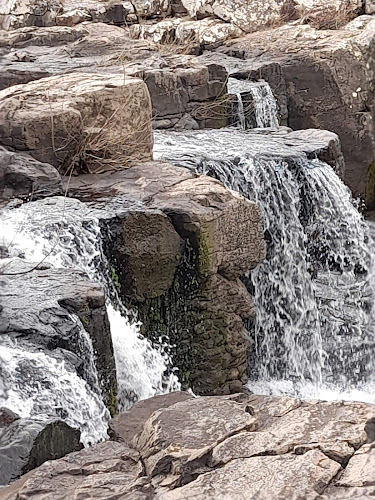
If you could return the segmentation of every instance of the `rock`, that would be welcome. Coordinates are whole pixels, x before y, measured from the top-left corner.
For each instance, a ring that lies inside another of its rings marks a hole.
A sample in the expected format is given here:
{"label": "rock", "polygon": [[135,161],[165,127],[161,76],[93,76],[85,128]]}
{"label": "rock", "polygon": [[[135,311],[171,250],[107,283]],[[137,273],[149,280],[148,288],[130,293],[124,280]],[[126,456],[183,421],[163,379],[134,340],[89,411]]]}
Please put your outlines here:
{"label": "rock", "polygon": [[234,460],[223,467],[208,473],[200,475],[196,480],[182,487],[167,493],[160,493],[157,498],[161,500],[184,500],[190,498],[201,500],[213,499],[218,500],[225,500],[229,499],[238,500],[245,498],[256,498],[260,500],[268,500],[272,498],[284,499],[291,498],[298,500],[318,500],[320,494],[339,471],[340,467],[337,463],[331,460],[319,451],[311,451],[302,456],[284,456],[280,457],[268,456],[255,457],[251,459],[244,459]]}
{"label": "rock", "polygon": [[305,129],[287,133],[287,139],[295,140],[294,139],[300,140],[304,143],[303,150],[311,157],[317,156],[321,160],[331,165],[339,177],[343,179],[345,178],[345,161],[341,149],[341,143],[339,137],[334,133],[326,130],[310,129]]}
{"label": "rock", "polygon": [[292,452],[299,456],[313,449],[318,449],[328,457],[344,466],[358,448],[366,443],[368,436],[365,429],[368,421],[374,416],[375,410],[373,406],[362,403],[305,401],[299,402],[291,398],[275,398],[260,396],[250,396],[246,403],[252,408],[253,413],[260,423],[256,432],[243,432],[227,439],[213,450],[212,457],[212,466],[218,466],[236,459],[272,454],[281,455]]}
{"label": "rock", "polygon": [[[111,335],[105,305],[104,294],[99,285],[90,283],[84,274],[70,270],[54,269],[47,265],[45,270],[32,269],[37,265],[15,260],[2,271],[8,279],[2,284],[0,345],[8,346],[8,339],[11,338],[28,353],[39,349],[50,357],[64,362],[67,368],[78,372],[95,391],[95,383],[93,369],[88,358],[87,347],[81,336],[81,327],[70,313],[78,314],[90,336],[96,353],[95,366],[98,372],[99,385],[104,401],[112,412],[116,411],[111,400],[117,391],[116,375]],[[25,365],[25,386],[27,377],[27,371],[31,371],[34,365],[32,359],[18,362]],[[5,398],[12,382],[8,379],[3,389]],[[36,369],[34,376],[36,383],[42,375]],[[59,408],[55,407],[56,416],[59,416]]]}
{"label": "rock", "polygon": [[375,492],[374,477],[373,473],[375,464],[375,452],[374,445],[367,444],[361,447],[353,456],[350,460],[346,468],[334,483],[328,489],[324,498],[341,500],[357,498],[365,500],[373,498]]}
{"label": "rock", "polygon": [[[122,25],[138,21],[134,7],[136,2],[139,8],[139,15],[145,15],[150,12],[152,15],[161,14],[160,7],[160,2],[156,0],[141,1],[135,2],[114,0],[82,0],[77,9],[77,4],[72,0],[52,0],[46,5],[42,0],[6,0],[0,11],[0,27],[7,30],[29,26],[36,26],[49,27],[57,25],[71,26],[89,20],[111,23]],[[166,0],[161,5],[168,5],[168,1]]]}
{"label": "rock", "polygon": [[322,0],[269,0],[265,1],[259,0],[254,0],[250,3],[237,0],[181,0],[191,16],[200,18],[210,16],[227,22],[247,33],[260,31],[266,27],[284,24],[293,19],[301,18],[305,22],[312,22],[319,23],[319,26],[334,29],[345,24],[362,11],[362,0],[334,0],[328,5]]}
{"label": "rock", "polygon": [[[113,198],[113,214],[103,217],[104,248],[121,286],[122,297],[129,307],[136,309],[143,324],[142,333],[156,343],[160,337],[168,336],[170,344],[178,347],[170,349],[174,365],[179,368],[179,377],[185,388],[190,387],[198,394],[226,394],[241,389],[246,380],[248,344],[244,322],[254,317],[255,311],[251,298],[238,277],[262,260],[265,252],[262,223],[258,207],[235,193],[227,190],[217,181],[208,177],[196,175],[189,170],[164,163],[150,163],[132,167],[124,171],[99,175],[84,175],[70,179],[69,194],[86,200],[95,200],[94,206],[108,212]],[[134,204],[138,204],[138,209],[134,211]],[[143,241],[151,242],[144,247]],[[130,232],[135,235],[128,239]]]}
{"label": "rock", "polygon": [[108,228],[108,237],[105,246],[116,271],[120,283],[127,296],[138,301],[160,296],[172,285],[173,279],[181,257],[182,241],[167,216],[159,211],[149,210],[145,211],[139,210],[126,213],[119,224],[116,220],[110,222]]}
{"label": "rock", "polygon": [[54,460],[62,457],[74,451],[80,450],[83,446],[80,442],[80,431],[69,426],[65,422],[59,421],[41,421],[17,418],[10,422],[0,430],[0,485],[4,486],[10,482],[18,478],[23,474],[39,466],[48,460]]}
{"label": "rock", "polygon": [[44,500],[66,500],[88,495],[93,499],[114,497],[128,499],[146,500],[152,497],[152,488],[144,478],[142,465],[139,461],[139,455],[133,450],[129,449],[126,445],[113,442],[105,442],[84,450],[73,453],[59,460],[45,463],[24,480],[22,479],[10,487],[1,491],[0,496],[1,500],[15,500],[15,498],[32,498],[37,488],[38,496],[42,490]]}
{"label": "rock", "polygon": [[210,16],[232,23],[246,33],[257,31],[270,24],[280,22],[282,17],[286,17],[284,22],[291,18],[295,13],[293,6],[294,2],[287,0],[266,0],[268,1],[253,0],[250,5],[248,2],[241,2],[237,0],[205,0],[201,1],[193,0],[182,0],[184,5],[192,17],[197,16],[203,17]]}
{"label": "rock", "polygon": [[27,155],[22,155],[10,152],[5,149],[0,147],[0,198],[4,199],[17,198],[35,199],[62,194],[62,185],[61,178],[57,170],[51,165],[39,162],[33,158]]}
{"label": "rock", "polygon": [[133,445],[139,451],[149,477],[156,477],[156,481],[160,483],[166,478],[169,484],[172,478],[174,484],[186,482],[198,472],[204,470],[208,456],[212,448],[232,434],[246,429],[254,431],[256,424],[255,419],[245,411],[244,406],[236,402],[223,400],[216,398],[194,398],[155,412],[145,424],[141,433],[133,438]]}
{"label": "rock", "polygon": [[375,14],[375,4],[374,0],[365,0],[365,8],[366,14],[372,15],[370,14]]}
{"label": "rock", "polygon": [[175,124],[174,128],[177,130],[198,130],[199,128],[197,121],[192,118],[190,114],[186,114]]}
{"label": "rock", "polygon": [[99,74],[71,73],[63,76],[46,78],[27,84],[11,87],[0,92],[0,132],[2,143],[17,150],[27,151],[39,161],[46,162],[69,172],[74,168],[80,171],[101,171],[107,169],[124,168],[135,159],[143,161],[151,158],[152,150],[151,117],[151,105],[146,86],[140,79],[124,79],[124,75],[116,74],[109,77]]}
{"label": "rock", "polygon": [[204,64],[200,63],[198,59],[188,55],[166,56],[161,67],[155,67],[155,63],[151,61],[148,68],[146,60],[141,66],[129,71],[132,76],[143,78],[147,86],[151,96],[154,120],[179,119],[188,113],[197,122],[200,128],[225,126],[227,122],[225,94],[227,90],[226,83],[228,75],[224,67],[216,63],[208,62]]}
{"label": "rock", "polygon": [[145,18],[166,16],[170,11],[171,8],[169,0],[132,0],[132,3],[139,18]]}
{"label": "rock", "polygon": [[1,409],[0,407],[0,429],[4,429],[3,428],[8,426],[20,418],[19,415],[16,414],[7,408],[2,407]]}
{"label": "rock", "polygon": [[153,54],[149,44],[144,41],[130,39],[128,32],[119,27],[98,22],[94,23],[86,22],[73,27],[56,26],[42,28],[34,26],[0,33],[0,89],[50,76],[68,73],[74,71],[82,71],[84,67],[89,71],[97,72],[124,73],[124,61],[127,65],[136,59],[139,65],[143,59]]}
{"label": "rock", "polygon": [[173,392],[168,394],[158,395],[152,398],[135,403],[129,411],[125,413],[121,413],[112,419],[109,423],[109,432],[112,438],[117,441],[123,442],[128,445],[130,445],[132,440],[137,433],[141,432],[145,423],[154,412],[193,398],[193,396],[186,392]]}
{"label": "rock", "polygon": [[175,185],[167,192],[157,194],[153,199],[154,203],[171,217],[174,225],[182,236],[189,239],[198,253],[200,272],[206,276],[217,272],[230,279],[236,278],[262,261],[265,255],[265,246],[263,238],[262,220],[259,208],[253,203],[246,200],[235,192],[227,190],[220,182],[205,176],[201,176],[197,178],[185,180]]}
{"label": "rock", "polygon": [[[123,439],[126,443],[108,441],[44,464],[0,492],[0,500],[32,499],[35,494],[47,500],[66,500],[87,495],[93,499],[111,496],[129,499],[183,500],[193,498],[204,500],[211,498],[227,500],[244,498],[314,500],[325,499],[373,498],[374,438],[375,406],[363,403],[343,402],[302,401],[289,397],[276,397],[236,394],[230,396],[193,398],[184,392],[159,396],[137,403],[131,411],[115,418],[111,424],[117,437]],[[346,457],[334,453],[347,447]],[[132,447],[127,443],[132,438]]]}
{"label": "rock", "polygon": [[181,22],[176,28],[175,36],[176,42],[182,45],[197,42],[202,46],[211,45],[218,45],[222,42],[228,39],[238,37],[243,34],[241,29],[237,25],[210,18],[206,18],[204,19]]}
{"label": "rock", "polygon": [[372,84],[374,72],[373,40],[375,31],[375,20],[370,16],[361,16],[339,30],[318,30],[306,25],[301,26],[289,25],[245,37],[239,41],[227,42],[226,53],[247,61],[247,65],[265,63],[273,60],[281,65],[286,84],[288,103],[288,125],[295,130],[312,128],[332,130],[339,136],[346,165],[345,181],[352,190],[355,196],[365,194],[368,169],[375,157],[374,107],[374,90]]}

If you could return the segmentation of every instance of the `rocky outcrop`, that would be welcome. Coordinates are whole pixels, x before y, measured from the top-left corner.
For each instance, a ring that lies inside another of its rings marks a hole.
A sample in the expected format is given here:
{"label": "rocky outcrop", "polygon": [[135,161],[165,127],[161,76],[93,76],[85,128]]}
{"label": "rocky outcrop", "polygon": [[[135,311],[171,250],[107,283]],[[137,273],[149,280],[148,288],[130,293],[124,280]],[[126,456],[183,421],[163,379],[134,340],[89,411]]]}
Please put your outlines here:
{"label": "rocky outcrop", "polygon": [[[71,270],[54,269],[48,264],[33,264],[15,259],[2,267],[2,292],[0,301],[1,307],[0,345],[11,346],[12,342],[30,352],[40,350],[52,358],[64,363],[67,368],[79,374],[95,392],[96,383],[88,355],[88,346],[82,337],[83,326],[90,336],[96,356],[95,363],[98,374],[99,386],[103,399],[114,415],[116,411],[116,399],[117,385],[112,342],[106,310],[104,294],[100,286],[90,283],[85,275]],[[5,380],[3,390],[5,395],[11,390],[12,380]],[[24,362],[25,372],[21,375],[27,380],[27,364],[33,367],[33,361]],[[35,371],[34,382],[38,384],[42,375]],[[73,315],[77,315],[81,319],[80,323]],[[56,408],[57,415],[60,410]]]}
{"label": "rocky outcrop", "polygon": [[[122,495],[126,498],[154,498],[162,500],[187,499],[211,499],[235,500],[243,498],[292,498],[296,500],[352,498],[370,498],[373,491],[372,482],[373,472],[374,406],[362,403],[302,401],[287,397],[280,398],[242,394],[228,397],[194,398],[171,394],[155,399],[146,400],[137,408],[116,418],[116,427],[120,417],[126,442],[136,432],[131,444],[107,442],[44,465],[0,493],[0,500],[30,499],[36,489],[47,500],[54,498],[65,499],[90,491],[90,498],[100,498],[106,495]],[[77,467],[85,473],[76,475]],[[63,483],[69,485],[61,489]]]}
{"label": "rocky outcrop", "polygon": [[27,155],[22,155],[10,152],[5,149],[0,147],[0,199],[7,200],[13,198],[20,198],[28,200],[42,198],[62,194],[62,183],[61,178],[57,170],[52,166],[48,164],[44,164]]}
{"label": "rocky outcrop", "polygon": [[288,124],[294,129],[314,128],[331,130],[337,134],[341,141],[346,164],[345,180],[355,194],[364,195],[366,188],[367,171],[375,157],[374,111],[373,107],[374,97],[373,79],[374,69],[374,36],[375,22],[371,16],[361,16],[339,30],[318,30],[306,25],[302,26],[289,25],[248,36],[238,41],[228,42],[226,49],[217,49],[238,58],[233,74],[246,78],[252,66],[267,64],[271,61],[280,64],[286,84],[286,92],[288,103]]}
{"label": "rocky outcrop", "polygon": [[247,365],[246,356],[248,346],[244,321],[254,316],[254,305],[239,277],[264,258],[265,248],[260,212],[257,206],[223,187],[221,183],[210,178],[199,176],[188,170],[161,163],[150,163],[132,167],[125,171],[97,176],[84,175],[72,179],[69,185],[69,195],[86,200],[96,199],[91,206],[113,215],[99,215],[104,236],[104,250],[118,280],[124,301],[137,311],[143,324],[141,332],[154,341],[165,335],[175,347],[171,351],[174,366],[179,367],[179,377],[186,387],[190,386],[199,394],[227,393],[238,391],[246,380]]}
{"label": "rocky outcrop", "polygon": [[124,78],[124,74],[116,74],[109,77],[99,74],[71,73],[60,77],[50,77],[20,86],[14,86],[0,92],[0,133],[3,145],[19,150],[28,152],[39,161],[49,163],[59,168],[65,173],[73,170],[94,172],[99,170],[123,168],[131,161],[151,159],[152,152],[151,117],[151,105],[146,86],[141,80]]}
{"label": "rocky outcrop", "polygon": [[115,496],[129,499],[134,498],[141,500],[152,498],[152,487],[143,475],[143,468],[137,452],[123,444],[112,442],[105,442],[67,456],[61,459],[46,463],[37,469],[33,474],[21,481],[23,491],[18,491],[17,483],[3,490],[0,494],[1,500],[8,500],[15,499],[19,494],[27,498],[33,497],[36,490],[38,495],[42,495],[46,500],[54,498],[57,500],[70,499],[84,495],[90,498],[107,498]]}
{"label": "rocky outcrop", "polygon": [[74,451],[80,450],[83,446],[80,442],[80,431],[69,426],[64,422],[57,420],[41,421],[22,418],[1,407],[0,412],[0,487],[5,485],[47,461],[58,459]]}

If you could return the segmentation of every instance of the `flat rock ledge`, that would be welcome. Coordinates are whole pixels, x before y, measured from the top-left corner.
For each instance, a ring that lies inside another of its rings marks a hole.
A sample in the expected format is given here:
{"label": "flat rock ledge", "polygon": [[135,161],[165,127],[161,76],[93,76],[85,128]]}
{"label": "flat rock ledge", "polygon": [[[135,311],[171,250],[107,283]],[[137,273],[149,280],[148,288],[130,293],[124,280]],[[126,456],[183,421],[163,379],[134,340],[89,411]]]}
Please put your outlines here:
{"label": "flat rock ledge", "polygon": [[0,492],[0,500],[32,499],[55,500],[86,498],[117,499],[200,500],[212,499],[233,500],[245,498],[303,500],[357,498],[366,499],[375,496],[374,475],[375,449],[373,443],[375,436],[375,406],[363,403],[345,402],[304,401],[287,397],[275,397],[241,394],[217,397],[194,397],[186,393],[173,393],[137,403],[129,412],[115,417],[111,424],[113,438],[119,442],[108,441],[46,463]]}

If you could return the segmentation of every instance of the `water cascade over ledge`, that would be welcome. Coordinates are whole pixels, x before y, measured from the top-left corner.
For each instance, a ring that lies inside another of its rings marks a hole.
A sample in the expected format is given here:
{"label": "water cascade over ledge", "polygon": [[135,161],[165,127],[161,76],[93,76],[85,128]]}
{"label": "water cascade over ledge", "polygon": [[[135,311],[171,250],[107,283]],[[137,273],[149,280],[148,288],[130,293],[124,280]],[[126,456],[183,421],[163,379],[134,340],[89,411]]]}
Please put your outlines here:
{"label": "water cascade over ledge", "polygon": [[249,357],[249,388],[257,393],[284,394],[327,399],[347,398],[375,402],[374,390],[374,309],[375,285],[373,243],[365,222],[353,203],[349,190],[342,182],[331,167],[322,161],[307,156],[302,141],[287,141],[278,134],[250,133],[234,129],[216,131],[186,132],[160,132],[156,134],[155,157],[219,179],[227,186],[259,204],[264,216],[267,256],[264,262],[244,278],[249,290],[253,294],[257,312],[255,324],[249,326],[249,334],[254,344]]}
{"label": "water cascade over ledge", "polygon": [[233,78],[228,78],[228,93],[235,97],[233,113],[234,124],[239,128],[243,129],[258,128],[278,128],[277,104],[269,84],[265,81],[260,81],[254,82],[246,80],[241,80]]}
{"label": "water cascade over ledge", "polygon": [[[84,272],[92,281],[100,284],[104,290],[107,298],[106,308],[110,324],[115,359],[118,388],[118,408],[126,411],[135,401],[181,388],[177,378],[168,368],[170,361],[162,346],[157,349],[146,339],[139,334],[140,325],[127,319],[128,314],[120,299],[112,279],[108,263],[102,249],[100,224],[98,219],[78,200],[55,197],[23,205],[19,208],[3,211],[0,220],[1,243],[7,250],[9,257],[0,261],[5,272],[11,270],[12,260],[21,258],[29,270],[33,268],[35,263],[45,262],[57,268],[77,269]],[[3,379],[11,381],[11,387],[1,388],[0,406],[5,406],[24,417],[58,417],[70,425],[81,429],[83,444],[96,442],[105,438],[109,413],[103,403],[98,386],[92,343],[81,322],[76,316],[71,315],[72,321],[76,323],[85,344],[82,349],[85,355],[88,376],[95,378],[91,386],[62,361],[54,359],[49,351],[43,352],[29,345],[20,345],[3,335],[0,339],[0,359],[4,361],[7,372]],[[22,371],[33,373],[33,384],[28,384],[20,379]]]}

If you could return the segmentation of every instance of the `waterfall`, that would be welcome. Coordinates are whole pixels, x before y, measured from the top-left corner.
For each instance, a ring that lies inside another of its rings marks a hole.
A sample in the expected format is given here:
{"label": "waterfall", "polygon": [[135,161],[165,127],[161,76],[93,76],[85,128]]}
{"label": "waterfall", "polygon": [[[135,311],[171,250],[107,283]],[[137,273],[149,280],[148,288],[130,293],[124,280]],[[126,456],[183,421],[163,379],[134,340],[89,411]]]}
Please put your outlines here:
{"label": "waterfall", "polygon": [[260,81],[254,82],[246,80],[240,80],[233,78],[228,78],[228,94],[235,96],[236,107],[233,111],[235,118],[234,122],[242,129],[255,128],[253,127],[264,128],[278,128],[277,104],[270,87],[268,83],[264,81]]}
{"label": "waterfall", "polygon": [[370,237],[367,225],[353,204],[349,190],[341,181],[330,166],[316,159],[312,160],[281,138],[229,129],[217,131],[207,131],[183,133],[170,132],[155,134],[155,157],[219,179],[227,186],[259,204],[263,212],[267,253],[265,261],[249,274],[257,315],[250,332],[254,345],[249,360],[249,388],[258,393],[289,394],[305,397],[339,398],[373,400],[375,339],[374,289],[375,285],[373,243]]}
{"label": "waterfall", "polygon": [[[37,263],[43,260],[58,268],[78,269],[86,273],[91,280],[101,285],[107,296],[106,306],[110,325],[115,358],[118,387],[118,405],[120,410],[128,410],[136,400],[147,398],[157,394],[179,389],[180,385],[176,376],[170,368],[170,359],[162,345],[157,349],[145,338],[139,335],[140,325],[129,320],[128,313],[122,303],[110,276],[109,266],[102,250],[100,224],[94,213],[78,200],[55,197],[23,205],[16,209],[3,211],[0,220],[1,244],[6,247],[9,254],[8,259],[0,261],[0,265],[6,266],[13,258],[21,258],[31,263]],[[73,394],[66,394],[61,386],[59,404],[69,415],[62,419],[76,424],[85,433],[85,442],[94,442],[103,437],[103,433],[98,434],[99,430],[107,426],[108,414],[102,414],[102,426],[83,408],[89,400],[94,400],[90,405],[103,413],[104,406],[99,396],[86,388],[88,395],[77,397],[78,391]],[[42,357],[50,368],[48,380],[54,377],[59,378],[59,374],[63,369],[44,353],[40,353],[35,363],[38,364]],[[15,401],[24,399],[25,395],[22,385],[15,385],[17,396],[5,400],[4,405],[17,413],[19,406]],[[85,419],[77,418],[74,422],[69,412],[70,400],[78,415],[85,414],[88,420],[93,422],[92,427],[85,431]],[[16,359],[23,351],[14,346],[6,347],[9,359]],[[82,391],[86,383],[74,373],[69,373],[76,386]],[[28,413],[27,408],[39,401],[39,396],[34,392],[34,401],[29,404],[23,413]],[[88,356],[92,361],[91,369],[95,371],[94,359],[95,353],[89,351]],[[55,414],[46,407],[45,412]],[[1,347],[4,339],[0,337]],[[26,352],[26,358],[31,354]],[[32,416],[37,413],[29,412]]]}
{"label": "waterfall", "polygon": [[[81,440],[85,446],[103,440],[107,437],[107,424],[109,417],[109,413],[101,399],[98,389],[94,390],[90,388],[89,384],[72,369],[68,367],[63,359],[49,355],[29,345],[21,344],[7,336],[2,336],[0,347],[0,407],[7,407],[24,418],[34,417],[40,420],[52,418],[58,418],[75,428],[81,428]],[[80,324],[82,336],[86,333]],[[96,376],[95,371],[91,374]]]}

